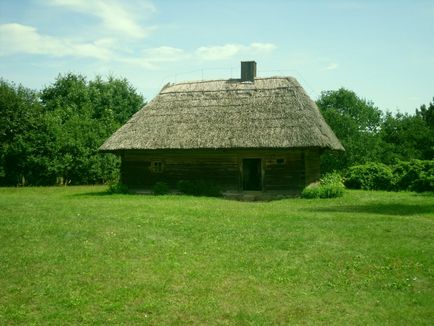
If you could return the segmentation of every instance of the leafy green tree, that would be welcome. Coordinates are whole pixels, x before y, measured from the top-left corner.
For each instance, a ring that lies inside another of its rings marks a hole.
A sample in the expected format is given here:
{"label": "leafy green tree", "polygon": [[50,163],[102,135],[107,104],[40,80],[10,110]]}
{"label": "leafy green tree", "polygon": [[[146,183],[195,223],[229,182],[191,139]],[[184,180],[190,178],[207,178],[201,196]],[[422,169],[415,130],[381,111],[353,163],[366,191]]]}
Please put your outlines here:
{"label": "leafy green tree", "polygon": [[387,113],[383,123],[380,135],[382,140],[382,152],[380,157],[382,162],[388,164],[392,164],[399,160],[407,161],[413,159],[420,159],[429,160],[434,157],[434,129],[430,129],[426,121],[423,116],[419,114],[413,115],[397,113],[394,117],[391,113]]}
{"label": "leafy green tree", "polygon": [[106,81],[99,77],[92,81],[88,81],[83,76],[69,73],[65,75],[59,75],[54,83],[44,88],[40,93],[0,80],[0,140],[2,145],[0,149],[0,183],[7,185],[27,184],[40,185],[59,183],[86,184],[105,182],[116,178],[119,170],[119,159],[110,154],[102,155],[96,151],[100,145],[135,112],[144,105],[143,97],[124,79],[109,77]]}
{"label": "leafy green tree", "polygon": [[342,88],[336,91],[327,91],[322,93],[317,103],[324,117],[344,146],[346,151],[342,153],[336,153],[330,152],[323,155],[321,163],[323,172],[335,170],[344,170],[351,166],[373,162],[378,162],[389,164],[402,160],[406,161],[414,159],[429,160],[434,157],[434,103],[421,106],[414,115],[398,113],[394,115],[390,113],[383,114],[373,103],[360,98],[353,92]]}
{"label": "leafy green tree", "polygon": [[325,153],[322,157],[321,164],[322,172],[329,172],[335,170],[342,170],[355,164],[361,164],[370,161],[376,161],[381,150],[379,132],[382,120],[382,113],[373,103],[359,98],[354,92],[341,87],[338,91],[326,91],[321,93],[317,103],[325,119],[342,143],[346,152],[331,152]]}
{"label": "leafy green tree", "polygon": [[98,147],[135,112],[143,106],[144,102],[143,97],[130,85],[126,79],[117,79],[110,76],[106,82],[99,76],[93,81],[88,82],[85,77],[69,73],[63,76],[59,76],[53,84],[45,88],[41,94],[41,99],[46,111],[46,119],[55,137],[55,144],[52,155],[52,170],[56,175],[59,182],[67,184],[97,183],[106,181],[115,177],[118,170],[119,160],[110,154],[102,155],[97,152]]}
{"label": "leafy green tree", "polygon": [[[34,183],[40,176],[45,174],[43,169],[39,165],[39,161],[32,159],[38,155],[38,146],[42,141],[38,134],[42,133],[44,129],[41,123],[40,116],[44,113],[38,97],[38,93],[22,86],[13,84],[0,78],[0,183],[6,185],[13,185],[30,183]],[[43,133],[41,136],[46,137]]]}
{"label": "leafy green tree", "polygon": [[416,116],[421,117],[426,123],[429,128],[433,130],[434,128],[434,96],[433,98],[433,102],[429,103],[428,107],[424,104],[418,109],[416,109]]}
{"label": "leafy green tree", "polygon": [[93,119],[103,119],[106,121],[112,121],[116,123],[116,127],[119,127],[125,123],[137,110],[137,106],[141,107],[144,104],[143,99],[129,83],[126,79],[117,79],[112,76],[108,77],[107,82],[98,76],[94,80],[89,82],[88,87],[93,109]]}

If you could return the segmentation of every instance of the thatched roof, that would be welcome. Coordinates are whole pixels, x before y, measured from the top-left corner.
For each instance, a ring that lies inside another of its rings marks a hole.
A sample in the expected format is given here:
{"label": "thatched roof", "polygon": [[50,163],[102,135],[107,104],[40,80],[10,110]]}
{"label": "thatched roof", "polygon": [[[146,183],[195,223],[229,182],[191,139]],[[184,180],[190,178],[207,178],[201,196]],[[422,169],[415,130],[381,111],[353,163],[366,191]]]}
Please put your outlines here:
{"label": "thatched roof", "polygon": [[271,77],[269,78],[256,78],[254,82],[242,82],[238,79],[189,82],[166,85],[155,98],[134,115],[127,123],[118,130],[100,147],[101,151],[118,151],[134,149],[141,150],[172,149],[216,149],[245,148],[278,149],[312,147],[343,150],[343,147],[323,118],[318,108],[295,79],[290,77]]}

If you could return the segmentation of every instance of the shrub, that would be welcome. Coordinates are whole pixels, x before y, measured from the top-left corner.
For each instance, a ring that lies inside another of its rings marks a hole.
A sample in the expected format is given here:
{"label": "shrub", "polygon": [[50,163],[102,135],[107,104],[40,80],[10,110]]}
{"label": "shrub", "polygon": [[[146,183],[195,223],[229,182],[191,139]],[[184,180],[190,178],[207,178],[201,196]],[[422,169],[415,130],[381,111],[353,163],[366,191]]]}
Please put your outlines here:
{"label": "shrub", "polygon": [[434,163],[428,171],[422,171],[419,176],[412,184],[410,188],[412,190],[418,192],[430,191],[434,191]]}
{"label": "shrub", "polygon": [[333,198],[342,197],[345,189],[344,185],[328,184],[330,185],[326,185],[320,186],[320,189],[322,189],[320,193],[320,198]]}
{"label": "shrub", "polygon": [[115,194],[125,194],[129,192],[129,190],[127,186],[126,185],[119,182],[115,183],[109,184],[108,193]]}
{"label": "shrub", "polygon": [[351,167],[346,174],[345,179],[345,184],[348,188],[372,190],[410,190],[419,192],[426,191],[434,191],[434,160],[414,160],[408,161],[401,161],[392,166],[388,166],[380,163],[368,163],[363,165],[359,165]]}
{"label": "shrub", "polygon": [[168,193],[169,192],[169,188],[167,184],[163,182],[156,182],[152,189],[154,195],[164,195]]}
{"label": "shrub", "polygon": [[307,199],[320,198],[320,184],[318,181],[317,183],[313,183],[304,188],[301,194],[301,197]]}
{"label": "shrub", "polygon": [[310,199],[311,198],[334,198],[343,196],[344,190],[345,189],[342,178],[338,173],[330,173],[321,178],[320,182],[314,183],[306,187],[302,192],[301,197]]}
{"label": "shrub", "polygon": [[349,188],[355,189],[374,190],[389,190],[393,189],[395,182],[395,178],[390,167],[384,164],[371,162],[363,165],[357,165],[350,168],[349,169],[345,176],[345,185]]}
{"label": "shrub", "polygon": [[393,172],[395,175],[397,180],[395,190],[411,190],[420,192],[425,191],[434,191],[434,160],[429,161],[427,160],[423,161],[414,159],[416,160],[398,162],[394,167]]}
{"label": "shrub", "polygon": [[422,161],[412,160],[414,161],[400,161],[393,166],[393,172],[396,177],[395,190],[405,190],[409,189],[412,184],[419,176],[422,171],[422,165],[418,162]]}
{"label": "shrub", "polygon": [[204,196],[217,197],[221,196],[221,191],[218,186],[214,183],[208,181],[200,180],[195,181],[187,180],[181,180],[177,183],[177,187],[179,191],[185,194],[196,196]]}

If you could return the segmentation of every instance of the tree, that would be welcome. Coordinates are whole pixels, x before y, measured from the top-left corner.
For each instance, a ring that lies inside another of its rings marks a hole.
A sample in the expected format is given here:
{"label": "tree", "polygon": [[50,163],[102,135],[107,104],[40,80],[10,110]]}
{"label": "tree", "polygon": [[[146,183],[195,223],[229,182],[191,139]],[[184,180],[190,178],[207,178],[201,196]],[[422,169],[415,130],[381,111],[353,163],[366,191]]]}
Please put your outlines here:
{"label": "tree", "polygon": [[40,93],[0,80],[0,140],[2,145],[0,149],[0,183],[7,185],[27,184],[40,185],[59,183],[88,184],[105,182],[116,177],[118,173],[119,160],[112,154],[102,155],[96,151],[100,145],[135,112],[144,105],[143,97],[124,79],[109,77],[106,81],[99,77],[89,83],[84,76],[69,73],[57,78],[54,83],[44,88]]}
{"label": "tree", "polygon": [[434,104],[431,102],[428,108],[423,104],[418,111],[417,108],[415,115],[397,113],[394,117],[391,113],[387,113],[383,123],[381,131],[382,145],[383,150],[381,159],[384,163],[389,164],[394,163],[398,160],[409,160],[414,159],[431,160],[434,156]]}
{"label": "tree", "polygon": [[0,184],[13,185],[31,183],[43,172],[37,165],[37,162],[28,159],[37,155],[38,148],[33,144],[39,142],[37,134],[42,132],[43,128],[39,119],[43,110],[38,97],[38,93],[22,86],[13,84],[0,78],[0,141],[1,145],[0,150]]}
{"label": "tree", "polygon": [[421,105],[419,109],[416,109],[416,116],[421,117],[426,123],[428,127],[432,130],[434,129],[434,96],[433,98],[433,102],[429,103],[428,108],[425,104]]}
{"label": "tree", "polygon": [[55,136],[55,145],[52,155],[52,169],[60,182],[78,184],[104,182],[114,177],[118,170],[119,161],[109,154],[103,155],[97,152],[98,147],[135,112],[143,106],[144,100],[129,83],[126,79],[117,79],[110,76],[106,82],[100,76],[89,82],[83,76],[70,73],[64,76],[59,76],[53,84],[45,88],[41,94],[42,103],[47,111],[46,120]]}
{"label": "tree", "polygon": [[107,81],[104,81],[101,77],[97,76],[94,80],[89,82],[88,86],[93,110],[93,119],[99,119],[112,120],[117,124],[116,128],[117,128],[124,124],[137,110],[137,109],[144,105],[142,96],[138,95],[136,91],[129,83],[126,79],[117,79],[112,76],[108,77]]}
{"label": "tree", "polygon": [[338,91],[325,91],[321,93],[317,103],[325,119],[342,143],[346,152],[330,152],[323,154],[321,162],[321,168],[323,172],[329,172],[333,170],[341,170],[355,164],[361,164],[370,161],[374,161],[378,160],[378,152],[381,150],[379,132],[382,120],[382,113],[373,103],[359,98],[354,92],[341,87]]}

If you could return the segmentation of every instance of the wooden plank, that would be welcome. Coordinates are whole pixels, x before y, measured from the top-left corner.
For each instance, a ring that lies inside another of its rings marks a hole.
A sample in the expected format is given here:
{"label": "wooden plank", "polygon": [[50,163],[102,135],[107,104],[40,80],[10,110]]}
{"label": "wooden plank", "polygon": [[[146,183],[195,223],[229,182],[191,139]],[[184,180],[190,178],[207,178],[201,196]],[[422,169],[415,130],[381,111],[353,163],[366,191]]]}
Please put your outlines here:
{"label": "wooden plank", "polygon": [[275,164],[270,164],[266,167],[265,174],[264,178],[265,190],[280,190],[297,191],[302,188],[304,184],[303,180],[304,176],[304,165],[302,152],[299,151],[288,154],[280,159],[284,160],[283,164],[277,164],[277,158]]}
{"label": "wooden plank", "polygon": [[318,181],[320,177],[320,152],[318,151],[312,150],[308,150],[305,155],[306,155],[305,165],[306,173],[306,185]]}
{"label": "wooden plank", "polygon": [[[262,158],[263,190],[293,190],[298,191],[305,185],[306,181],[316,177],[319,173],[317,167],[319,167],[319,152],[305,153],[299,149],[293,150],[242,150],[220,151],[195,151],[190,153],[186,151],[162,151],[150,153],[140,152],[133,152],[125,153],[122,158],[122,180],[126,183],[136,187],[151,188],[157,181],[165,182],[174,188],[179,180],[207,180],[212,181],[229,190],[242,190],[242,159],[247,158]],[[152,161],[162,161],[163,170],[160,174],[151,171],[150,166]],[[306,162],[308,158],[313,159],[312,163]]]}

